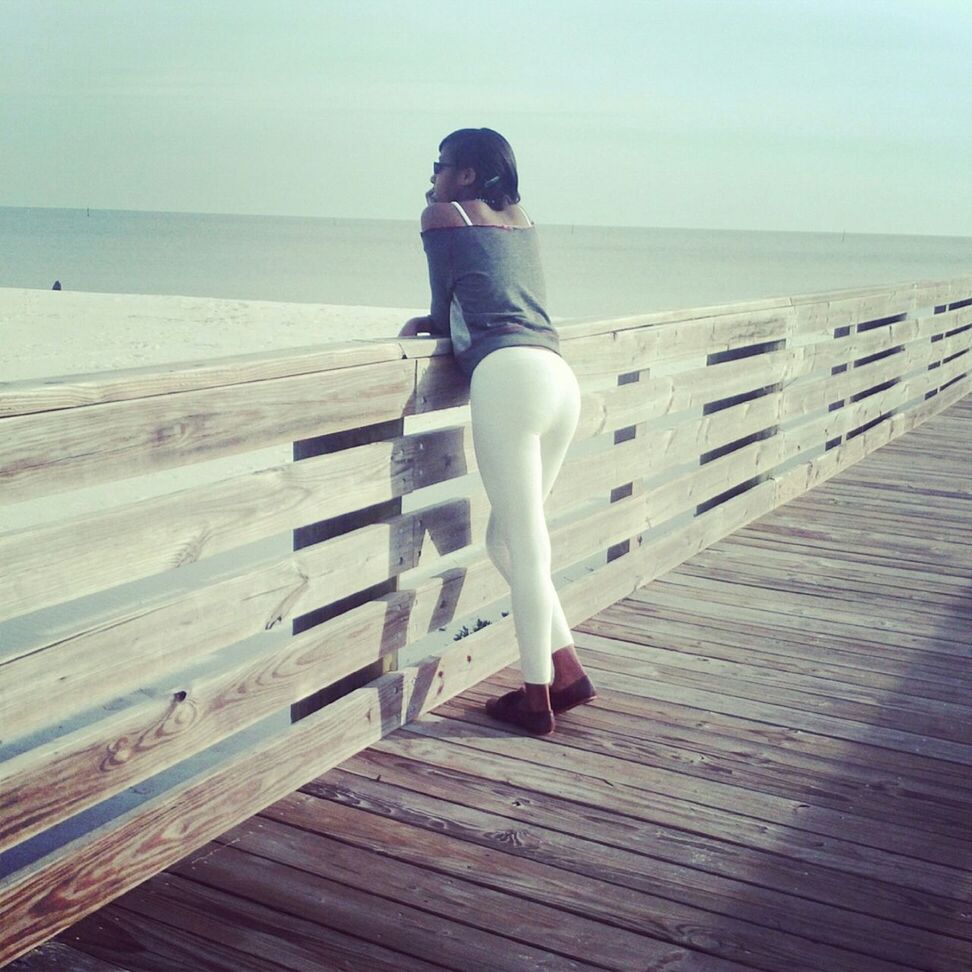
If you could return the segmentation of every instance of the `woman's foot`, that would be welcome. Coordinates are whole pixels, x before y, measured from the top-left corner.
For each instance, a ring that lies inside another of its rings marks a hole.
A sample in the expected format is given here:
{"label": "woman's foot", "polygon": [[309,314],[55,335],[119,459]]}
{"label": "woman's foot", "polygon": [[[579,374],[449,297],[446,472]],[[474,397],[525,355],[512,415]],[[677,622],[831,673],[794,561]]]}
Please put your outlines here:
{"label": "woman's foot", "polygon": [[555,728],[554,714],[551,707],[549,686],[526,683],[522,688],[507,693],[497,698],[488,700],[485,707],[487,715],[499,721],[514,725],[533,735],[547,735],[553,732]]}
{"label": "woman's foot", "polygon": [[563,712],[591,701],[598,697],[595,688],[583,667],[572,644],[555,651],[552,655],[554,678],[550,688],[551,705],[554,712]]}

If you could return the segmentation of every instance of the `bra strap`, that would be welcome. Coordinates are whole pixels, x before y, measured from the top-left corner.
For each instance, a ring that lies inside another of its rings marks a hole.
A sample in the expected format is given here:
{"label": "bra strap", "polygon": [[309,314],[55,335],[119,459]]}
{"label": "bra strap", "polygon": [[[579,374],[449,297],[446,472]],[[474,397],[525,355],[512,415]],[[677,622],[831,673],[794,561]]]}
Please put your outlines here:
{"label": "bra strap", "polygon": [[461,215],[464,221],[467,226],[472,226],[473,224],[471,220],[464,209],[461,205],[458,200],[453,200],[452,204],[458,211]]}

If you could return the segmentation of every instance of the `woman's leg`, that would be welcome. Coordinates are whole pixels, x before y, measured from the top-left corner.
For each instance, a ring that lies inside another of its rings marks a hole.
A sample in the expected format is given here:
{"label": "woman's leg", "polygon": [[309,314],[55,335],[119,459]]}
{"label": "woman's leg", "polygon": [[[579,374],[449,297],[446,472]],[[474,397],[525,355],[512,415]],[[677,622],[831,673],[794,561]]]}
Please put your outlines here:
{"label": "woman's leg", "polygon": [[[562,381],[569,384],[565,391],[565,399],[554,424],[541,439],[543,485],[542,490],[545,502],[558,476],[571,441],[576,430],[580,407],[580,395],[574,375],[563,361],[567,373]],[[573,644],[573,637],[552,578],[548,577],[552,599],[551,632],[550,645],[552,653]]]}
{"label": "woman's leg", "polygon": [[478,465],[493,510],[486,543],[491,556],[510,584],[514,620],[525,683],[546,684],[552,680],[551,641],[559,648],[570,643],[570,632],[551,579],[550,542],[542,505],[561,465],[576,424],[578,407],[575,378],[560,358],[538,349],[505,349],[489,355],[475,370],[471,395],[473,433]]}

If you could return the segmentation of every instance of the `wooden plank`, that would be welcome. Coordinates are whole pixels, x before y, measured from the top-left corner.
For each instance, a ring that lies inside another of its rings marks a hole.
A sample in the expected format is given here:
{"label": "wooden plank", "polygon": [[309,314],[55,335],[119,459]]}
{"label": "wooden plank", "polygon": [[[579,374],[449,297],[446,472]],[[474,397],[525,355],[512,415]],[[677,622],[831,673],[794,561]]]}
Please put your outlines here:
{"label": "wooden plank", "polygon": [[[824,621],[829,627],[864,628],[874,633],[871,640],[896,642],[898,634],[917,639],[927,636],[931,619],[911,611],[874,610],[860,599],[823,598],[810,594],[774,589],[768,597],[760,589],[705,575],[686,572],[660,580],[653,589],[638,593],[638,599],[651,604],[656,598],[667,604],[683,604],[688,607],[701,601],[720,604],[728,616],[734,616],[734,609],[744,611],[752,606],[762,613],[782,615],[793,623],[782,627],[805,627],[810,631],[816,621]],[[969,652],[956,649],[955,645],[969,645],[969,638],[962,638],[956,626],[955,630],[940,629],[935,631],[935,638],[941,638],[944,643],[937,650],[946,655],[965,657]],[[864,634],[849,629],[849,635]]]}
{"label": "wooden plank", "polygon": [[[754,523],[733,537],[731,542],[755,551],[761,556],[765,549],[785,550],[794,556],[816,556],[826,549],[826,537],[819,532],[803,529],[796,533],[792,530],[780,529],[773,521],[765,523]],[[923,585],[934,583],[936,589],[944,592],[961,590],[962,579],[942,570],[939,563],[927,565],[909,561],[884,560],[875,556],[876,565],[884,570],[895,569],[907,583],[909,578]],[[851,564],[868,564],[871,552],[845,548],[840,551],[842,559]]]}
{"label": "wooden plank", "polygon": [[766,311],[778,311],[786,313],[791,304],[791,298],[779,297],[685,309],[677,309],[630,315],[620,318],[593,317],[566,321],[558,325],[562,341],[571,342],[593,335],[599,335],[639,328],[658,327],[706,318],[714,318],[732,314],[738,315],[759,314]]}
{"label": "wooden plank", "polygon": [[[558,741],[576,750],[574,760],[583,760],[590,751],[660,769],[675,768],[694,783],[731,781],[735,787],[798,802],[813,809],[823,809],[856,818],[855,823],[862,831],[869,827],[879,832],[888,821],[912,833],[913,844],[938,843],[952,847],[953,853],[972,852],[972,842],[967,821],[971,808],[966,793],[953,790],[945,800],[936,792],[920,791],[916,784],[905,786],[892,774],[881,782],[891,784],[878,799],[873,788],[858,780],[848,781],[842,776],[850,770],[846,762],[795,758],[792,753],[778,754],[763,749],[752,753],[752,762],[738,756],[739,740],[733,740],[736,750],[710,742],[711,732],[701,734],[693,741],[681,741],[680,727],[667,725],[661,716],[649,730],[643,722],[621,712],[616,719],[610,711],[600,716],[597,708],[589,715],[585,710],[584,719],[564,718],[558,722]],[[449,703],[438,710],[441,715],[480,725],[494,725],[483,712],[484,703],[498,691],[485,685],[471,689],[460,702]],[[889,792],[896,793],[893,814],[888,808]],[[597,673],[601,663],[594,662],[591,671]],[[637,703],[632,700],[631,711],[637,711]],[[642,714],[647,706],[641,701]]]}
{"label": "wooden plank", "polygon": [[[727,543],[714,555],[710,553],[699,556],[692,565],[684,565],[687,573],[711,571],[710,576],[725,579],[734,572],[744,583],[809,593],[818,592],[823,596],[855,600],[861,597],[882,604],[891,603],[899,609],[935,614],[961,605],[961,597],[933,584],[916,586],[914,577],[891,567],[879,565],[873,573],[856,572],[834,557],[806,556],[806,562],[791,554],[769,549],[758,551]],[[924,531],[924,518],[914,518],[912,527],[920,534]],[[848,516],[840,520],[846,525],[855,529],[861,523]],[[822,515],[819,507],[811,506],[805,511],[812,517]],[[792,503],[786,507],[791,512]]]}
{"label": "wooden plank", "polygon": [[[622,885],[607,861],[599,862],[612,881],[589,873],[577,874],[584,863],[556,850],[567,841],[555,834],[545,834],[541,841],[528,826],[520,826],[527,847],[503,838],[505,833],[480,822],[462,827],[461,838],[449,840],[447,853],[441,850],[443,839],[438,830],[426,831],[408,823],[297,793],[267,809],[266,815],[281,816],[307,830],[325,833],[341,832],[342,839],[400,860],[434,862],[435,869],[450,875],[476,872],[485,885],[513,890],[525,897],[661,939],[681,950],[702,945],[713,958],[746,964],[763,969],[811,969],[806,960],[806,940],[779,930],[771,930],[738,918],[731,926],[710,911],[657,894],[634,874],[626,873],[627,886]],[[818,942],[816,947],[832,969],[860,970],[860,955]],[[659,966],[672,960],[645,942],[641,958]],[[874,969],[898,970],[901,966],[873,957]],[[476,812],[453,807],[451,817],[476,818]]]}
{"label": "wooden plank", "polygon": [[[712,710],[701,715],[690,699],[685,702],[652,699],[649,706],[636,696],[615,692],[562,719],[565,728],[602,729],[616,736],[630,736],[643,745],[649,740],[695,755],[670,761],[670,765],[704,763],[708,760],[749,761],[751,772],[778,766],[785,781],[787,766],[795,767],[798,774],[817,772],[817,784],[860,793],[847,803],[854,807],[874,801],[880,820],[888,820],[889,800],[903,799],[936,806],[939,818],[953,822],[970,800],[967,768],[942,760],[889,750],[875,743],[859,742],[852,746],[827,735]],[[459,706],[480,705],[484,698],[517,687],[516,671],[508,670],[496,674],[458,696],[455,706],[450,702],[436,713],[463,713],[456,718],[469,718]],[[940,851],[929,859],[950,866],[954,864],[943,841]],[[645,727],[646,716],[651,718],[651,727]],[[967,833],[961,839],[964,845],[971,835]],[[581,658],[587,657],[584,649],[580,649]]]}
{"label": "wooden plank", "polygon": [[[0,764],[0,850],[15,845],[231,736],[349,674],[391,655],[404,646],[407,617],[404,603],[370,602],[312,628],[246,662],[234,664],[204,676],[173,681],[174,689],[149,701],[138,703],[35,747]],[[40,706],[37,692],[26,693],[34,706]]]}
{"label": "wooden plank", "polygon": [[[957,747],[945,746],[937,753],[933,744],[918,752],[954,762],[972,763],[972,748],[967,743],[970,733],[963,727],[949,726],[949,718],[968,719],[968,707],[950,703],[935,703],[900,693],[890,694],[842,683],[828,683],[825,679],[788,673],[784,676],[773,670],[710,656],[703,657],[641,643],[636,650],[626,651],[607,636],[586,634],[577,642],[583,645],[592,668],[644,679],[656,678],[668,688],[676,692],[683,687],[705,690],[712,683],[696,676],[709,672],[715,677],[728,700],[762,702],[768,700],[780,708],[797,709],[803,714],[826,713],[831,720],[849,723],[841,737],[855,739],[868,737],[863,727],[874,730],[874,737],[886,740],[885,727],[965,744]],[[639,692],[641,683],[630,683],[630,691]]]}
{"label": "wooden plank", "polygon": [[788,333],[791,310],[782,306],[777,308],[745,310],[739,312],[657,323],[600,332],[563,341],[563,354],[577,374],[584,377],[644,370],[664,361],[693,356],[704,356],[715,352],[762,343],[783,340]]}
{"label": "wooden plank", "polygon": [[[953,866],[929,862],[929,839],[889,820],[879,827],[869,820],[720,782],[699,780],[676,771],[660,769],[550,741],[538,752],[506,730],[439,717],[428,717],[407,726],[401,733],[374,746],[380,752],[395,752],[436,765],[451,765],[451,754],[466,746],[474,752],[479,775],[498,773],[506,781],[529,780],[529,788],[595,806],[607,806],[640,820],[658,822],[784,855],[796,861],[814,863],[948,899],[954,899],[952,917],[960,918],[961,895],[956,889],[960,877]],[[440,755],[435,742],[450,739],[449,756]],[[949,861],[955,863],[955,847],[948,846]],[[569,774],[553,767],[560,765],[570,768]],[[513,758],[515,764],[496,762]]]}
{"label": "wooden plank", "polygon": [[[100,372],[55,376],[39,379],[0,382],[0,418],[146,398],[174,393],[209,389],[356,367],[399,360],[404,356],[401,343],[390,341],[349,341],[280,350],[272,350]],[[288,309],[304,305],[285,305]]]}
{"label": "wooden plank", "polygon": [[909,652],[918,653],[922,666],[928,665],[940,673],[954,668],[967,654],[952,644],[943,644],[926,628],[916,633],[871,628],[860,618],[851,629],[843,621],[830,619],[825,606],[815,616],[804,611],[801,616],[772,603],[747,603],[743,597],[719,596],[704,598],[687,596],[686,591],[667,587],[667,578],[646,591],[632,593],[631,608],[647,618],[659,613],[664,617],[673,617],[706,619],[705,624],[719,625],[719,619],[741,624],[755,635],[760,625],[771,631],[778,630],[780,638],[798,638],[815,639],[826,645],[833,639],[836,645],[848,644],[855,650],[866,649],[866,655],[879,654],[887,648],[900,657]]}
{"label": "wooden plank", "polygon": [[829,577],[850,582],[858,589],[884,591],[893,596],[899,596],[897,592],[910,591],[916,598],[925,595],[931,603],[951,604],[961,596],[961,583],[951,582],[939,573],[919,570],[912,565],[876,564],[862,567],[863,560],[849,556],[850,551],[842,550],[839,557],[824,548],[796,550],[789,544],[782,542],[776,546],[770,545],[757,532],[749,532],[748,528],[725,540],[720,548],[731,562],[749,563],[757,561],[778,570],[786,577],[797,570],[807,577]]}
{"label": "wooden plank", "polygon": [[[856,653],[831,646],[828,640],[822,644],[802,638],[797,630],[777,632],[769,617],[765,625],[738,625],[730,620],[723,620],[724,627],[719,627],[718,611],[710,611],[703,631],[698,631],[704,619],[696,614],[694,623],[691,608],[661,612],[653,602],[649,622],[644,614],[615,605],[586,623],[580,630],[634,645],[646,644],[658,648],[670,648],[686,654],[732,661],[749,659],[767,669],[829,679],[837,685],[861,686],[880,691],[899,691],[926,700],[968,704],[968,692],[961,682],[956,683],[954,667],[942,664],[929,673],[923,668],[913,673],[906,662],[885,659],[879,645],[872,644],[870,653]],[[672,620],[671,615],[681,615],[680,620]]]}
{"label": "wooden plank", "polygon": [[[375,907],[374,888],[368,893],[309,872],[306,858],[301,866],[283,867],[258,855],[242,854],[234,848],[212,847],[192,865],[182,864],[174,869],[193,878],[171,877],[169,888],[152,881],[149,894],[138,889],[123,900],[127,909],[133,899],[145,919],[162,913],[181,927],[198,928],[197,935],[231,943],[260,958],[299,970],[342,967],[352,970],[370,969],[372,959],[385,969],[404,968],[422,969],[461,968],[464,950],[468,961],[479,963],[494,955],[497,969],[550,968],[550,959],[538,949],[518,944],[495,932],[481,930],[428,909],[399,905],[394,913]],[[271,934],[247,932],[253,922],[257,929],[272,929]],[[217,917],[215,926],[206,920],[213,911]],[[220,888],[212,887],[213,875],[220,881]]]}
{"label": "wooden plank", "polygon": [[[968,324],[972,317],[972,313],[967,307],[943,314],[909,318],[895,321],[863,331],[853,331],[842,337],[822,334],[812,348],[813,369],[831,368],[840,365],[852,366],[857,359],[899,348],[903,349],[906,356],[925,349],[931,339]],[[957,346],[963,346],[960,340]]]}
{"label": "wooden plank", "polygon": [[[401,516],[403,511],[402,498],[395,497],[378,504],[334,517],[310,518],[292,531],[292,545],[294,550],[322,543],[365,526]],[[297,463],[328,453],[339,453],[351,448],[389,439],[400,440],[404,433],[404,418],[385,423],[353,429],[307,440],[296,441],[293,445],[293,461]],[[397,651],[392,651],[363,667],[352,669],[336,681],[329,677],[322,677],[318,688],[292,704],[290,708],[291,721],[296,720],[397,666],[398,658]],[[291,624],[292,635],[296,635],[338,615],[398,589],[398,575],[379,581],[376,585],[360,589],[338,602],[325,603],[310,612],[294,617]]]}
{"label": "wooden plank", "polygon": [[269,907],[180,877],[172,872],[155,878],[126,895],[123,901],[106,909],[109,913],[138,915],[150,921],[162,914],[167,925],[180,932],[184,930],[203,940],[238,948],[244,944],[248,954],[265,963],[271,962],[296,972],[323,967],[356,972],[363,968],[397,972],[403,970],[422,972],[442,969],[441,965],[425,961],[328,926],[318,911],[312,920],[305,920],[273,906]]}
{"label": "wooden plank", "polygon": [[[173,870],[192,879],[197,901],[231,891],[234,901],[252,901],[321,926],[343,928],[367,941],[380,941],[398,953],[440,963],[447,968],[494,967],[489,954],[500,956],[495,967],[518,970],[527,968],[554,969],[634,968],[631,957],[641,943],[640,937],[576,917],[568,925],[562,913],[505,893],[485,888],[472,880],[449,877],[351,847],[326,835],[307,832],[261,816],[229,832],[194,860],[180,862]],[[604,952],[597,967],[571,956],[587,954],[595,941],[603,942]],[[383,901],[377,907],[374,892],[380,887]]]}
{"label": "wooden plank", "polygon": [[[829,868],[711,836],[697,830],[685,831],[657,820],[649,809],[633,828],[628,815],[615,807],[611,792],[593,798],[582,782],[575,788],[565,781],[573,800],[552,791],[551,779],[564,773],[551,766],[548,779],[534,788],[532,774],[517,773],[517,761],[500,755],[480,772],[477,753],[442,742],[438,765],[369,748],[303,790],[315,794],[322,783],[330,791],[337,787],[354,794],[363,779],[406,790],[396,802],[409,807],[413,792],[436,798],[443,807],[454,803],[507,817],[496,829],[512,828],[522,821],[584,838],[644,855],[646,873],[663,862],[730,879],[739,879],[785,895],[797,893],[803,900],[865,913],[897,923],[961,938],[969,937],[969,926],[960,918],[960,902],[927,894],[917,901],[907,891],[861,874],[841,873],[838,880]],[[584,710],[585,721],[602,710],[590,706]]]}
{"label": "wooden plank", "polygon": [[854,294],[837,292],[829,296],[811,295],[803,302],[795,300],[796,312],[795,334],[832,331],[837,328],[850,326],[904,313],[913,313],[915,306],[915,284],[905,284]]}
{"label": "wooden plank", "polygon": [[[870,485],[862,478],[847,481],[842,476],[836,487],[824,495],[815,491],[793,499],[787,506],[792,510],[801,510],[811,516],[824,512],[837,516],[845,516],[853,513],[858,504],[868,511],[868,515],[887,520],[900,516],[901,508],[892,491],[886,490],[882,482],[872,480]],[[928,495],[919,507],[908,511],[908,516],[918,529],[939,525],[962,534],[972,531],[967,516],[962,515],[961,504],[954,503],[954,499]],[[915,491],[921,484],[913,480],[914,471],[903,466],[899,468],[900,481],[894,485],[911,486]],[[932,476],[930,471],[923,470],[921,474]],[[964,477],[959,474],[955,479],[960,482]],[[952,459],[937,452],[941,458]]]}
{"label": "wooden plank", "polygon": [[577,440],[612,430],[638,424],[772,385],[784,380],[790,368],[800,360],[797,352],[775,351],[750,358],[724,362],[706,367],[701,366],[671,375],[654,377],[641,381],[592,392],[585,397],[578,427]]}
{"label": "wooden plank", "polygon": [[780,505],[822,483],[886,443],[910,430],[967,394],[972,383],[968,378],[915,407],[891,416],[888,420],[816,458],[775,479],[777,486],[777,505]]}
{"label": "wooden plank", "polygon": [[[147,919],[127,910],[110,907],[74,926],[65,937],[92,954],[124,964],[124,968],[141,972],[194,972],[200,968],[211,972],[283,972],[284,967],[250,955],[233,947],[222,946],[197,935],[177,929],[154,918]],[[244,932],[238,932],[238,942],[250,937]]]}
{"label": "wooden plank", "polygon": [[7,566],[9,582],[0,589],[0,619],[12,617],[200,560],[315,520],[325,519],[404,495],[412,490],[460,476],[476,466],[468,426],[459,426],[352,448],[336,454],[288,464],[81,517],[0,535],[0,559]]}
{"label": "wooden plank", "polygon": [[[780,518],[780,522],[796,523],[800,515],[821,526],[839,528],[844,525],[852,529],[859,528],[862,522],[871,523],[874,539],[881,540],[886,537],[893,541],[900,531],[896,528],[901,519],[886,510],[877,509],[862,500],[857,514],[848,509],[837,509],[832,507],[796,508],[793,501],[787,505],[785,514]],[[972,530],[967,526],[957,526],[946,523],[941,524],[934,518],[930,517],[921,522],[912,536],[925,540],[930,548],[945,556],[950,550],[953,555],[947,558],[953,562],[961,561],[962,548],[972,537]]]}
{"label": "wooden plank", "polygon": [[[833,411],[826,412],[783,431],[788,456],[823,446],[830,440],[847,434],[898,409],[938,386],[937,371],[923,373],[900,381],[884,391],[869,396],[857,402],[847,404]],[[950,378],[956,374],[964,374],[964,366],[960,364],[956,367],[948,366]]]}
{"label": "wooden plank", "polygon": [[[832,671],[832,677],[838,681],[860,677],[859,673],[874,673],[877,681],[906,677],[916,664],[910,648],[885,643],[882,639],[866,640],[843,633],[819,632],[797,626],[778,626],[779,617],[752,611],[744,620],[725,616],[716,604],[701,610],[697,605],[667,605],[654,598],[649,605],[626,604],[613,606],[602,622],[635,643],[646,636],[653,642],[662,639],[677,639],[683,650],[700,652],[754,646],[754,650],[771,655],[776,666],[783,667],[794,665],[812,670]],[[915,673],[914,693],[929,698],[944,696],[951,701],[965,701],[961,684],[956,685],[954,657],[936,651],[922,651],[920,672]]]}
{"label": "wooden plank", "polygon": [[186,392],[0,420],[0,499],[12,502],[242,452],[358,426],[397,419],[410,411],[415,396],[416,362],[404,360],[242,385]]}
{"label": "wooden plank", "polygon": [[21,958],[6,966],[9,972],[125,972],[122,966],[98,958],[58,941],[49,941]]}
{"label": "wooden plank", "polygon": [[[334,455],[307,460],[45,526],[0,535],[0,556],[9,568],[11,582],[0,591],[0,619],[32,611],[196,561],[314,520],[332,517],[474,471],[476,463],[468,424],[352,448]],[[569,458],[548,507],[555,511],[631,479],[638,455],[633,448],[611,455],[612,464],[592,463],[582,456]],[[337,487],[351,479],[356,483],[353,491]]]}
{"label": "wooden plank", "polygon": [[380,688],[361,689],[233,759],[214,773],[186,783],[69,844],[66,848],[0,882],[0,962],[12,959],[158,871],[291,790],[310,775],[321,772],[379,737],[405,701],[405,678],[388,676]]}
{"label": "wooden plank", "polygon": [[967,275],[946,281],[921,281],[915,284],[916,294],[916,299],[926,306],[937,305],[969,298],[972,294],[972,281]]}
{"label": "wooden plank", "polygon": [[[183,392],[359,366],[386,361],[449,354],[448,341],[383,340],[345,342],[273,352],[263,352],[109,372],[51,378],[40,381],[0,383],[0,417]],[[773,338],[775,321],[792,313],[791,305],[801,305],[799,314],[808,303],[826,312],[826,325],[832,328],[857,317],[860,321],[891,307],[902,307],[901,299],[880,289],[861,292],[865,296],[848,297],[854,290],[747,302],[715,307],[661,312],[633,317],[568,323],[562,327],[565,352],[580,368],[592,348],[585,346],[584,338],[590,335],[597,351],[602,351],[607,336],[633,329],[659,331],[663,336],[661,349],[678,356],[701,349],[724,349]],[[909,305],[931,306],[972,292],[966,277],[938,284],[907,286]],[[320,315],[318,306],[247,301],[233,303],[232,313],[257,314],[265,321],[275,316]],[[175,306],[183,315],[211,314],[211,308],[200,309],[192,299],[164,297],[167,317]],[[624,360],[615,368],[605,366],[607,373],[624,370]]]}
{"label": "wooden plank", "polygon": [[[972,765],[972,751],[967,744],[953,740],[926,736],[895,726],[869,724],[862,714],[846,714],[847,707],[828,704],[828,700],[811,696],[773,695],[774,701],[765,701],[765,693],[734,681],[727,691],[717,690],[703,679],[696,681],[677,671],[663,671],[659,673],[662,680],[656,682],[644,675],[615,673],[599,667],[598,678],[605,688],[627,693],[642,698],[681,703],[701,709],[783,724],[855,743],[872,740],[887,748],[917,755],[928,756],[964,765]],[[579,638],[580,644],[590,647],[593,636]]]}
{"label": "wooden plank", "polygon": [[[845,401],[885,382],[896,380],[940,360],[943,355],[938,347],[945,341],[914,348],[909,355],[897,355],[873,361],[837,374],[824,374],[816,379],[794,384],[787,389],[782,410],[782,419],[793,419],[813,412],[841,400]],[[942,383],[963,372],[969,365],[965,362],[952,362],[947,377],[942,377]],[[951,354],[968,346],[955,339],[964,339],[966,335],[962,334],[948,340]],[[932,372],[929,377],[929,385],[935,388],[934,378],[939,377]],[[920,373],[912,376],[917,379],[923,377]]]}
{"label": "wooden plank", "polygon": [[[866,951],[891,961],[914,961],[924,953],[925,944],[915,942],[912,930],[872,916],[851,916],[829,905],[814,902],[801,892],[797,908],[791,896],[757,886],[751,879],[745,882],[689,867],[671,865],[657,859],[647,847],[600,840],[592,846],[589,829],[577,835],[561,821],[549,821],[547,827],[523,818],[518,807],[504,807],[498,812],[463,801],[434,799],[410,789],[404,792],[382,781],[337,772],[306,786],[301,792],[416,827],[487,848],[501,850],[529,861],[538,861],[571,871],[582,888],[594,877],[634,891],[647,892],[688,907],[697,907],[715,915],[738,918],[738,901],[747,900],[748,912],[742,933],[758,941],[770,930],[811,939],[840,948],[857,950],[861,935],[881,940]],[[967,942],[953,942],[953,958],[969,947]],[[511,826],[515,827],[516,840],[503,839]],[[412,841],[412,830],[404,830],[404,841]],[[269,808],[266,815],[276,815],[276,808]]]}
{"label": "wooden plank", "polygon": [[[369,748],[397,760],[411,758],[448,777],[467,770],[472,759],[478,777],[524,787],[529,793],[557,797],[586,808],[597,808],[637,820],[648,832],[660,825],[707,836],[722,843],[779,854],[794,861],[843,873],[848,872],[933,895],[954,898],[957,879],[954,847],[910,840],[912,847],[921,847],[919,859],[907,856],[905,849],[875,848],[861,842],[857,833],[819,826],[815,815],[795,813],[776,820],[730,801],[687,799],[678,773],[663,774],[648,788],[643,780],[598,777],[597,768],[566,749],[557,765],[549,763],[547,750],[537,754],[499,729],[465,725],[453,719],[423,720]],[[614,694],[561,721],[577,720],[604,704],[643,720],[645,704]],[[781,731],[768,725],[766,731]]]}

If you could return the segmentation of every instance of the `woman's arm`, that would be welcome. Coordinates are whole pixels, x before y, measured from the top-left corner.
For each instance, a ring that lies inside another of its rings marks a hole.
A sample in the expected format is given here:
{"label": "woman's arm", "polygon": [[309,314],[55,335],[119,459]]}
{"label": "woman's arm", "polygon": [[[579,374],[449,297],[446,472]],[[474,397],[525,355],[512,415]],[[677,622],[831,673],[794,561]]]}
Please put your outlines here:
{"label": "woman's arm", "polygon": [[[448,322],[448,306],[450,294],[451,280],[448,241],[434,238],[430,241],[423,237],[429,265],[432,305],[431,314],[409,319],[399,333],[398,337],[411,337],[424,334],[440,337],[449,335]],[[451,204],[431,202],[423,212],[421,218],[421,229],[424,235],[427,231],[464,226],[462,218]]]}
{"label": "woman's arm", "polygon": [[423,333],[432,333],[433,327],[431,316],[427,315],[426,316],[414,317],[408,320],[400,331],[398,337],[413,337]]}

